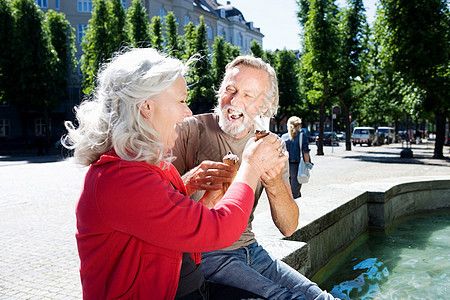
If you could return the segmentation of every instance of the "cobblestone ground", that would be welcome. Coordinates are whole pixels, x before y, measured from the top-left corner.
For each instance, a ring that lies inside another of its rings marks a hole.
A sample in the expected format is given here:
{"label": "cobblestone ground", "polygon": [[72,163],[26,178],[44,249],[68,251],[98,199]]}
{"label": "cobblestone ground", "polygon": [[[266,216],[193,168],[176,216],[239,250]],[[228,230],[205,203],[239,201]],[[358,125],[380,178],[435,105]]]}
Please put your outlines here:
{"label": "cobblestone ground", "polygon": [[81,287],[78,270],[79,266],[79,260],[76,246],[75,233],[76,224],[74,211],[76,201],[80,192],[84,175],[86,170],[78,167],[71,161],[51,161],[52,157],[25,159],[17,159],[11,160],[0,157],[0,186],[1,190],[0,209],[0,299],[81,299]]}
{"label": "cobblestone ground", "polygon": [[[81,190],[86,168],[80,168],[71,160],[58,160],[58,157],[42,157],[10,158],[0,157],[0,299],[82,299],[79,273],[79,259],[76,246],[75,233],[76,228],[75,213],[75,205]],[[314,167],[312,181],[301,190],[305,195],[301,202],[310,210],[316,205],[321,205],[313,196],[308,203],[308,194],[321,193],[320,188],[327,189],[324,185],[341,184],[350,184],[355,181],[361,181],[387,176],[413,176],[448,175],[450,164],[448,147],[445,148],[445,160],[429,160],[433,153],[433,145],[424,144],[414,148],[414,160],[402,160],[398,158],[401,148],[399,143],[388,147],[354,147],[353,152],[346,152],[342,142],[340,147],[325,147],[326,155],[321,157],[315,155],[315,146],[311,145]],[[260,201],[259,211],[270,210],[266,201]]]}

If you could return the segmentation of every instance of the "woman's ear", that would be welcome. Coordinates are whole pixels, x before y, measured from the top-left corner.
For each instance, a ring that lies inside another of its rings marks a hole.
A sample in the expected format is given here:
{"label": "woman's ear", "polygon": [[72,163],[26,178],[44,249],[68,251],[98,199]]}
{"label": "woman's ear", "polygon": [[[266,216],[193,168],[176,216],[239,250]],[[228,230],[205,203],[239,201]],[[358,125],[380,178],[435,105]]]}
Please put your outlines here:
{"label": "woman's ear", "polygon": [[142,105],[138,104],[136,105],[140,105],[140,112],[143,117],[147,119],[149,119],[151,116],[151,111],[152,111],[151,107],[151,103],[149,99],[148,99],[141,104]]}

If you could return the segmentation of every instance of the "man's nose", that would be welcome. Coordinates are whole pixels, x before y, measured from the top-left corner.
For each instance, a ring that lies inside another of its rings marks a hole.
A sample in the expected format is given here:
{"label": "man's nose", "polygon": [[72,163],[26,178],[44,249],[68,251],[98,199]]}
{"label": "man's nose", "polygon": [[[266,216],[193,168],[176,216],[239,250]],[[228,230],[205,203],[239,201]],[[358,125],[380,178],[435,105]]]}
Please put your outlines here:
{"label": "man's nose", "polygon": [[243,107],[244,102],[243,101],[241,97],[237,94],[234,94],[231,99],[230,104],[233,106],[239,107]]}

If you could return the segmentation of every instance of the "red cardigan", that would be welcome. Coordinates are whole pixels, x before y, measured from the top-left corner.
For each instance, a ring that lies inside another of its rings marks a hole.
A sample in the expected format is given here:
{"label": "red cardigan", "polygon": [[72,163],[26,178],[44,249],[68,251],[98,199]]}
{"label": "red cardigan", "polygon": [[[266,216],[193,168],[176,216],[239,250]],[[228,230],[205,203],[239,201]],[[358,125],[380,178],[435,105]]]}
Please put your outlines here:
{"label": "red cardigan", "polygon": [[[84,299],[162,299],[174,299],[178,284],[183,252],[196,253],[215,250],[231,245],[244,232],[253,204],[254,195],[251,188],[243,183],[234,183],[220,202],[211,210],[185,196],[186,190],[176,169],[171,164],[169,169],[163,170],[147,163],[124,161],[111,151],[103,156],[91,166],[86,175],[84,187],[76,209],[78,250],[81,262],[80,270]],[[195,262],[200,263],[200,254],[194,256]]]}

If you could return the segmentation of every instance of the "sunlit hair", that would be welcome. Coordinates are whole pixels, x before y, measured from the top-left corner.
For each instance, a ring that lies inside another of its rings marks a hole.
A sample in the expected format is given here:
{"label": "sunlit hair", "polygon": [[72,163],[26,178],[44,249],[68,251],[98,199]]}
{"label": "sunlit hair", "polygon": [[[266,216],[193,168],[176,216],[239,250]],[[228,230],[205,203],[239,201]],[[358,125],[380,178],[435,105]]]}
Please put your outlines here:
{"label": "sunlit hair", "polygon": [[289,136],[292,141],[298,134],[297,126],[302,124],[302,120],[298,117],[297,116],[293,116],[289,118],[287,123],[288,127]]}
{"label": "sunlit hair", "polygon": [[233,68],[243,65],[257,69],[263,70],[267,72],[269,76],[269,81],[270,85],[267,89],[265,97],[265,102],[263,108],[268,107],[266,111],[261,111],[260,114],[269,118],[273,117],[276,114],[279,102],[279,98],[278,85],[277,77],[274,69],[271,65],[265,62],[260,58],[256,58],[252,56],[247,55],[245,56],[238,56],[231,62],[227,65],[225,71],[224,78],[219,89],[217,93],[218,100],[218,104],[215,108],[216,112],[220,111],[220,106],[221,102],[220,95],[225,91],[226,85],[225,87],[226,78],[231,75]]}
{"label": "sunlit hair", "polygon": [[93,97],[82,102],[75,110],[78,127],[76,128],[72,122],[66,120],[65,125],[68,133],[63,139],[63,145],[70,149],[74,149],[74,155],[77,163],[87,166],[96,161],[104,153],[113,148],[121,159],[132,161],[145,161],[151,164],[157,165],[162,161],[170,161],[170,153],[165,157],[162,149],[169,147],[163,144],[158,134],[145,120],[141,115],[140,108],[144,101],[163,92],[173,84],[179,77],[185,74],[187,67],[180,60],[169,57],[152,48],[140,48],[120,52],[108,63],[103,64],[98,74],[97,86]]}

